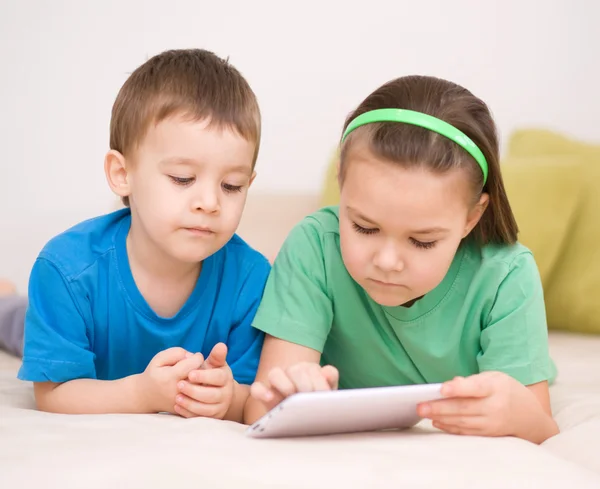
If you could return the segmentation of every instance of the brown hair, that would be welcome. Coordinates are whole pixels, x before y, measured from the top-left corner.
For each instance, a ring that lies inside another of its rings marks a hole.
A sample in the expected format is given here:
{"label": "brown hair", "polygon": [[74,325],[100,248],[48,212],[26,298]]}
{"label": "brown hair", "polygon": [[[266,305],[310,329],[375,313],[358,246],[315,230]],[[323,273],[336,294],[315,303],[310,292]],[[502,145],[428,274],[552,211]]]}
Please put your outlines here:
{"label": "brown hair", "polygon": [[[121,88],[113,105],[110,127],[110,148],[126,156],[140,144],[150,126],[176,114],[180,114],[193,121],[208,120],[211,126],[231,128],[247,140],[256,143],[253,166],[259,152],[261,129],[261,116],[256,96],[245,79],[237,69],[211,52],[200,49],[184,50],[169,50],[152,57],[133,72]],[[128,198],[124,197],[123,204],[128,205]]]}
{"label": "brown hair", "polygon": [[343,182],[348,156],[354,143],[358,140],[367,143],[370,151],[375,157],[394,162],[406,167],[419,166],[441,173],[459,168],[465,170],[471,182],[476,202],[483,191],[489,193],[489,204],[481,219],[473,231],[474,238],[481,244],[491,243],[512,244],[517,240],[518,228],[506,194],[500,170],[499,149],[496,126],[486,104],[466,89],[454,83],[434,77],[422,76],[406,76],[388,82],[370,94],[346,120],[344,130],[353,119],[368,111],[384,108],[401,108],[425,113],[443,120],[459,129],[474,141],[486,158],[489,170],[487,181],[483,187],[483,174],[476,160],[460,146],[444,136],[418,126],[393,122],[375,123],[360,127],[352,132],[342,144],[340,158],[340,186]]}

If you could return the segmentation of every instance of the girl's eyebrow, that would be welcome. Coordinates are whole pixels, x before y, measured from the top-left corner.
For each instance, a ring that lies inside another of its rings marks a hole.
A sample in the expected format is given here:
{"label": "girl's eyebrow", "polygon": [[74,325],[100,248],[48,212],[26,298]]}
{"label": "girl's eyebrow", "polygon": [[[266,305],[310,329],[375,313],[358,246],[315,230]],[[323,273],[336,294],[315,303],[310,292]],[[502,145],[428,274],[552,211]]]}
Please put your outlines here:
{"label": "girl's eyebrow", "polygon": [[[442,234],[450,232],[450,230],[446,228],[442,227],[432,227],[428,228],[425,228],[413,230],[409,233],[412,234],[420,235],[437,234]],[[353,214],[353,216],[371,225],[378,226],[378,225],[374,220],[367,217],[357,210],[351,206],[347,206],[348,211]]]}
{"label": "girl's eyebrow", "polygon": [[449,229],[441,227],[434,227],[430,228],[426,228],[418,230],[413,230],[412,233],[415,234],[423,235],[428,234],[440,234],[449,232]]}
{"label": "girl's eyebrow", "polygon": [[350,206],[347,206],[348,211],[350,211],[353,215],[361,220],[370,224],[377,225],[376,222],[371,219],[370,219],[361,213],[357,210]]}

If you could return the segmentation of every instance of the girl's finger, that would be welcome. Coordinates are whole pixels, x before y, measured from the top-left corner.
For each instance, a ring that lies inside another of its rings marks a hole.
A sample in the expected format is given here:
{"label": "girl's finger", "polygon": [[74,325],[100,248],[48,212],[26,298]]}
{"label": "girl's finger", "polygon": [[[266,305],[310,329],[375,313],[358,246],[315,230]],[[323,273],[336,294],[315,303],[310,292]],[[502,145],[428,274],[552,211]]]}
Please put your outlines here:
{"label": "girl's finger", "polygon": [[276,391],[284,398],[289,396],[297,392],[295,384],[289,377],[282,369],[277,367],[271,370],[268,375],[268,378],[271,389]]}
{"label": "girl's finger", "polygon": [[457,426],[453,424],[445,424],[437,421],[432,423],[434,427],[441,430],[451,434],[460,435],[476,436],[481,434],[479,430],[471,428],[465,428]]}
{"label": "girl's finger", "polygon": [[332,389],[320,366],[316,364],[310,370],[311,383],[314,391],[328,391]]}
{"label": "girl's finger", "polygon": [[493,383],[491,377],[478,374],[466,378],[458,377],[443,384],[441,392],[444,397],[476,397],[478,398],[490,396],[493,392]]}
{"label": "girl's finger", "polygon": [[417,413],[422,417],[429,418],[440,416],[454,416],[458,415],[467,416],[479,416],[483,414],[483,403],[481,398],[451,398],[449,399],[441,399],[420,404],[417,409]]}

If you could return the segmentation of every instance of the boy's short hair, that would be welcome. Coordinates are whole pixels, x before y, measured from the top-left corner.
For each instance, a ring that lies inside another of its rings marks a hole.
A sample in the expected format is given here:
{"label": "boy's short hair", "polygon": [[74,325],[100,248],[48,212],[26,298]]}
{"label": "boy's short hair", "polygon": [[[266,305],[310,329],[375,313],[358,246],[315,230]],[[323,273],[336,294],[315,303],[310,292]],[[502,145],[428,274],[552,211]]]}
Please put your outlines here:
{"label": "boy's short hair", "polygon": [[[110,148],[126,156],[139,145],[145,136],[149,127],[175,114],[181,114],[193,121],[208,120],[211,126],[229,128],[234,130],[247,140],[255,143],[256,147],[253,164],[255,164],[260,144],[261,118],[256,96],[241,73],[227,61],[204,49],[167,50],[151,58],[134,71],[121,88],[113,105],[110,126]],[[128,198],[124,197],[123,204],[128,205]]]}

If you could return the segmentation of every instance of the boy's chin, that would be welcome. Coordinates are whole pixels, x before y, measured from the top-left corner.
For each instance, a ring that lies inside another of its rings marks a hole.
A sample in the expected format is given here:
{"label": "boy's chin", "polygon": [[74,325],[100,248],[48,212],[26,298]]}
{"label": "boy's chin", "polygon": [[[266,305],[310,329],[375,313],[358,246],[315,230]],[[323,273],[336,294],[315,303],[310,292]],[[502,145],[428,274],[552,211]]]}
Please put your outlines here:
{"label": "boy's chin", "polygon": [[199,263],[203,261],[218,251],[220,247],[215,249],[195,250],[190,251],[186,250],[178,250],[172,253],[172,257],[176,260],[182,263],[191,264],[195,264]]}
{"label": "boy's chin", "polygon": [[179,262],[191,264],[198,263],[203,261],[217,252],[224,247],[228,240],[219,240],[212,243],[203,245],[199,243],[195,245],[186,244],[185,246],[177,247],[171,250],[171,256]]}

